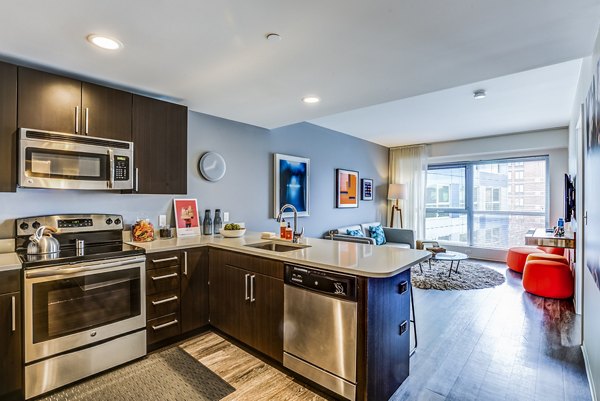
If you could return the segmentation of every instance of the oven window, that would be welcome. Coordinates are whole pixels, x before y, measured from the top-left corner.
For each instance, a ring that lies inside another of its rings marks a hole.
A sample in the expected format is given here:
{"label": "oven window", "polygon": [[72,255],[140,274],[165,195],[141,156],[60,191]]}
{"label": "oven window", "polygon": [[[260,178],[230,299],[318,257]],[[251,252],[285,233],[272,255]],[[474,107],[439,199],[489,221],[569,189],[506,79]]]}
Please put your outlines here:
{"label": "oven window", "polygon": [[141,315],[140,269],[137,267],[130,269],[70,278],[65,278],[33,284],[33,343],[41,342]]}
{"label": "oven window", "polygon": [[94,180],[108,180],[108,171],[107,167],[108,159],[108,155],[67,151],[52,151],[43,149],[31,148],[27,148],[26,153],[26,168],[28,176],[36,177],[59,178]]}

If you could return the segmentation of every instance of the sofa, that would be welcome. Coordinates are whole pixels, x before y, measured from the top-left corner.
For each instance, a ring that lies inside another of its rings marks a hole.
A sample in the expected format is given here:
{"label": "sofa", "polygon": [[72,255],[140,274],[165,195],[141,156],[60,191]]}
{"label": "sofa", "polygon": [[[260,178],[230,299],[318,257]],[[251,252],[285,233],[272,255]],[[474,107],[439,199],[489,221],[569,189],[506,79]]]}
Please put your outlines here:
{"label": "sofa", "polygon": [[[382,224],[378,222],[371,222],[341,227],[331,230],[324,235],[324,238],[341,241],[347,241],[371,244],[375,245],[375,239],[370,237],[369,232],[369,227],[374,226],[379,226]],[[381,246],[393,247],[411,249],[415,249],[414,231],[411,229],[407,229],[383,227],[383,229],[386,239],[386,243]],[[365,236],[363,237],[352,236],[347,234],[348,230],[361,230]]]}

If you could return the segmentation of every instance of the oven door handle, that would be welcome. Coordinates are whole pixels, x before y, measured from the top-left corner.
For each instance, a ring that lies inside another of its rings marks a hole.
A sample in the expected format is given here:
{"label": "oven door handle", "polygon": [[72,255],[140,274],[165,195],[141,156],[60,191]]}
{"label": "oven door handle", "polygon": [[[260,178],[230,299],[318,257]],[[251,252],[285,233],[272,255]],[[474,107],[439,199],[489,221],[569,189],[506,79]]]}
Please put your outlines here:
{"label": "oven door handle", "polygon": [[145,257],[136,258],[114,262],[100,262],[85,264],[78,267],[70,268],[66,267],[42,269],[38,269],[26,272],[26,278],[33,278],[57,276],[71,275],[84,272],[131,265],[145,261]]}

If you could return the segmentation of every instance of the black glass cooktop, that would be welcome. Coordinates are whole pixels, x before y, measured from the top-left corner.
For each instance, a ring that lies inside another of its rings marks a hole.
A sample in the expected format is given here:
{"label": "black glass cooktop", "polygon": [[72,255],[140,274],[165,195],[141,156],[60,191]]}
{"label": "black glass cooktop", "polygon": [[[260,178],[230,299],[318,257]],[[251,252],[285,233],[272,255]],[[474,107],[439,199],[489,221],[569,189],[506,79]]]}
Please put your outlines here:
{"label": "black glass cooktop", "polygon": [[57,254],[32,255],[28,255],[25,250],[21,250],[17,251],[22,263],[23,268],[27,269],[52,265],[69,264],[92,261],[118,258],[130,256],[141,255],[145,253],[144,249],[139,247],[120,242],[116,243],[89,245],[80,250],[73,247],[63,247]]}

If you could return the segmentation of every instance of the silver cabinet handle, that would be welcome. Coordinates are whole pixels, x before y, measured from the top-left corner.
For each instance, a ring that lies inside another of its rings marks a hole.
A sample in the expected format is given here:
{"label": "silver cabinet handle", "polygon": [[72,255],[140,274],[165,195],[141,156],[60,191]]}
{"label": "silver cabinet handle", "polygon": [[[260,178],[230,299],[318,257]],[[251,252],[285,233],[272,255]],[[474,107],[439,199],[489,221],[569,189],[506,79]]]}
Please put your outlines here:
{"label": "silver cabinet handle", "polygon": [[174,296],[160,300],[150,302],[154,305],[154,306],[170,302],[177,301],[178,299],[178,297],[177,296]]}
{"label": "silver cabinet handle", "polygon": [[179,322],[177,321],[179,320],[175,319],[174,320],[160,325],[154,326],[156,325],[152,325],[152,329],[156,331],[170,326],[175,325]]}
{"label": "silver cabinet handle", "polygon": [[152,259],[152,262],[156,264],[156,263],[160,263],[169,261],[178,260],[178,257],[176,256],[174,256],[172,257],[160,259]]}
{"label": "silver cabinet handle", "polygon": [[89,129],[89,108],[85,108],[85,135],[88,135]]}
{"label": "silver cabinet handle", "polygon": [[256,301],[255,296],[254,298],[254,293],[255,275],[252,275],[250,278],[251,285],[250,286],[250,301],[251,303]]}
{"label": "silver cabinet handle", "polygon": [[12,324],[12,332],[15,332],[16,330],[16,300],[15,296],[12,296],[11,299],[11,304]]}
{"label": "silver cabinet handle", "polygon": [[135,192],[139,192],[139,168],[135,168]]}
{"label": "silver cabinet handle", "polygon": [[186,277],[188,274],[188,255],[187,251],[185,251],[183,252],[184,258],[184,269],[183,273]]}
{"label": "silver cabinet handle", "polygon": [[245,300],[247,301],[251,298],[248,295],[248,288],[249,274],[245,274]]}
{"label": "silver cabinet handle", "polygon": [[154,281],[162,280],[164,279],[176,277],[179,275],[176,273],[172,273],[170,274],[169,274],[161,276],[153,276],[150,278]]}
{"label": "silver cabinet handle", "polygon": [[109,167],[109,172],[110,176],[109,179],[108,186],[110,189],[114,188],[115,176],[115,170],[114,153],[112,149],[108,149]]}
{"label": "silver cabinet handle", "polygon": [[76,106],[75,109],[75,133],[79,133],[79,110],[80,110],[79,106]]}

